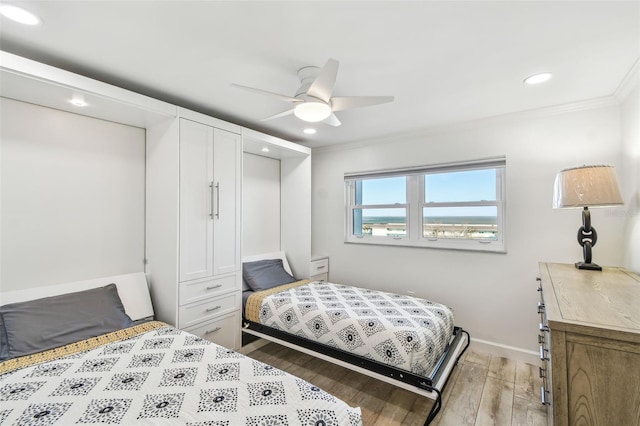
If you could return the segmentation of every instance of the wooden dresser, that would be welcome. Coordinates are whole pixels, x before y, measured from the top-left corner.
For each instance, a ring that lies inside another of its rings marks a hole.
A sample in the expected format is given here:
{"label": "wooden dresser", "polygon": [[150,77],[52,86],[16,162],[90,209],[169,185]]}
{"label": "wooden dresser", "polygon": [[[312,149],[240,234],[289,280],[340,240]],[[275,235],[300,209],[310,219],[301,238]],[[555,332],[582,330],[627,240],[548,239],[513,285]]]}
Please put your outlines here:
{"label": "wooden dresser", "polygon": [[572,264],[540,263],[539,293],[541,299],[537,307],[541,317],[539,340],[542,365],[539,371],[544,383],[541,392],[542,403],[548,406],[548,422],[557,426],[570,425],[618,425],[623,426],[640,425],[640,276],[620,268],[605,268],[601,271],[578,270]]}

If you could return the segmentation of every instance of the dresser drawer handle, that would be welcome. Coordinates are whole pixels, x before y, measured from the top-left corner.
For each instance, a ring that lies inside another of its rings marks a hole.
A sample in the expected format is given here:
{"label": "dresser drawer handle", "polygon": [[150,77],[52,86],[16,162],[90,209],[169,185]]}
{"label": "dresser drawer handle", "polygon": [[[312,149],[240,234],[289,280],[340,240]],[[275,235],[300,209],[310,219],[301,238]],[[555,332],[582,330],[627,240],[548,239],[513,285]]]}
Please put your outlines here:
{"label": "dresser drawer handle", "polygon": [[211,286],[207,286],[206,289],[206,290],[210,290],[215,289],[222,287],[222,284],[218,284],[218,285]]}
{"label": "dresser drawer handle", "polygon": [[541,401],[542,405],[550,405],[551,403],[547,400],[547,396],[549,392],[549,391],[546,390],[544,386],[542,386],[541,389]]}
{"label": "dresser drawer handle", "polygon": [[542,323],[540,323],[539,326],[539,330],[543,332],[548,332],[550,331],[548,326]]}
{"label": "dresser drawer handle", "polygon": [[223,306],[217,305],[219,306],[216,306],[212,308],[208,308],[207,307],[206,312],[211,312],[219,309]]}
{"label": "dresser drawer handle", "polygon": [[322,265],[320,266],[316,266],[316,269],[322,269],[326,268],[326,265]]}
{"label": "dresser drawer handle", "polygon": [[206,331],[205,334],[206,335],[214,333],[222,329],[221,327],[217,327],[211,330]]}
{"label": "dresser drawer handle", "polygon": [[540,359],[544,361],[548,361],[550,359],[546,356],[546,352],[548,352],[548,349],[544,348],[544,346],[540,345]]}
{"label": "dresser drawer handle", "polygon": [[546,378],[545,372],[546,374],[546,369],[545,369],[541,367],[539,367],[539,377],[542,378]]}

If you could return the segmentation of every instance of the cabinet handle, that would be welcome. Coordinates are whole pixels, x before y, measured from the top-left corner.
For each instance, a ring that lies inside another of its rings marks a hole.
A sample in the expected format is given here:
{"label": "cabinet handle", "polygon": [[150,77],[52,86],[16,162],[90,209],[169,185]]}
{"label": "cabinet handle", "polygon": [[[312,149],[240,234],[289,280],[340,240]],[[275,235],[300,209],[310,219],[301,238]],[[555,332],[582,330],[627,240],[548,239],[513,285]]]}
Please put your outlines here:
{"label": "cabinet handle", "polygon": [[542,314],[544,312],[545,308],[545,304],[541,302],[538,302],[537,307],[537,312],[538,314]]}
{"label": "cabinet handle", "polygon": [[539,368],[539,377],[542,378],[546,378],[545,372],[547,371],[544,368],[540,367]]}
{"label": "cabinet handle", "polygon": [[217,332],[217,331],[221,330],[221,327],[217,327],[211,330],[206,331],[205,334],[206,335]]}
{"label": "cabinet handle", "polygon": [[206,312],[210,312],[220,309],[221,307],[219,304],[218,306],[214,306],[216,307],[206,309]]}
{"label": "cabinet handle", "polygon": [[212,220],[213,220],[214,212],[214,183],[212,182],[211,181],[209,186],[210,190],[210,211],[209,215]]}
{"label": "cabinet handle", "polygon": [[541,344],[545,343],[545,339],[544,335],[539,334],[538,337],[538,343]]}
{"label": "cabinet handle", "polygon": [[549,332],[550,330],[548,326],[542,323],[540,323],[539,326],[539,330],[543,332]]}
{"label": "cabinet handle", "polygon": [[550,405],[550,403],[547,399],[547,394],[548,396],[549,391],[546,390],[544,386],[542,386],[541,389],[541,401],[542,405]]}
{"label": "cabinet handle", "polygon": [[324,265],[320,266],[317,266],[316,269],[323,269],[327,267]]}
{"label": "cabinet handle", "polygon": [[215,289],[222,287],[222,284],[218,284],[218,285],[211,286],[207,286],[206,289],[206,290],[210,290]]}
{"label": "cabinet handle", "polygon": [[215,215],[217,219],[220,219],[220,184],[218,181],[215,186],[216,190],[216,211]]}
{"label": "cabinet handle", "polygon": [[544,361],[548,361],[550,359],[546,356],[546,352],[548,352],[548,349],[544,348],[544,346],[540,345],[540,359]]}

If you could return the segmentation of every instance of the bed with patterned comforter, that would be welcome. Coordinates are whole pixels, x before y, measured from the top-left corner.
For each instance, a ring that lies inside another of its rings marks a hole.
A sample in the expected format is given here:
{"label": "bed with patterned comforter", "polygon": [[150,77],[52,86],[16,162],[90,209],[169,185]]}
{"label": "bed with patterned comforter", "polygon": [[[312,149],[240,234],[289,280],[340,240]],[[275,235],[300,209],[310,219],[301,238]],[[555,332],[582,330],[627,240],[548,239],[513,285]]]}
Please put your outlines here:
{"label": "bed with patterned comforter", "polygon": [[240,354],[159,322],[150,322],[45,352],[0,363],[0,425],[137,424],[159,425],[164,424],[206,425],[215,426],[252,425],[362,425],[360,409],[354,408],[303,380]]}
{"label": "bed with patterned comforter", "polygon": [[251,294],[245,303],[245,318],[250,321],[320,343],[422,376],[428,376],[437,366],[439,360],[446,350],[454,331],[454,318],[452,310],[445,305],[414,297],[318,281],[303,280]]}

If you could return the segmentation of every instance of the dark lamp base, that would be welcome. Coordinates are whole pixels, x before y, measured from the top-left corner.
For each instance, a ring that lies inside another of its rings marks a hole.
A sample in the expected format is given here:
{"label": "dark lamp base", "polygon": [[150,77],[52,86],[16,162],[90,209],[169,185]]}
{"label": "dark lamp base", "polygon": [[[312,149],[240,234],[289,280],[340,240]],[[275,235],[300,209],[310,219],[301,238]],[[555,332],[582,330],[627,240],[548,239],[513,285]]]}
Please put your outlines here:
{"label": "dark lamp base", "polygon": [[591,270],[601,271],[602,267],[594,263],[586,263],[581,261],[575,263],[575,267],[578,269]]}

